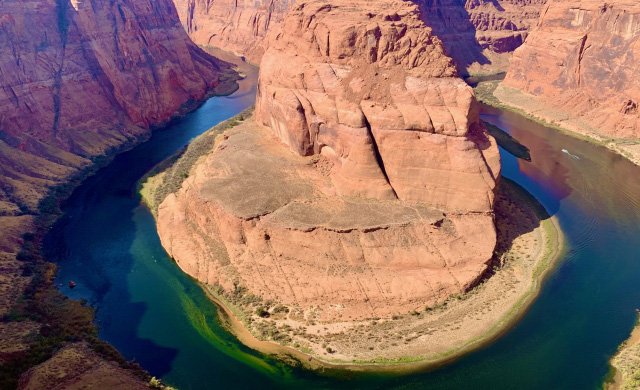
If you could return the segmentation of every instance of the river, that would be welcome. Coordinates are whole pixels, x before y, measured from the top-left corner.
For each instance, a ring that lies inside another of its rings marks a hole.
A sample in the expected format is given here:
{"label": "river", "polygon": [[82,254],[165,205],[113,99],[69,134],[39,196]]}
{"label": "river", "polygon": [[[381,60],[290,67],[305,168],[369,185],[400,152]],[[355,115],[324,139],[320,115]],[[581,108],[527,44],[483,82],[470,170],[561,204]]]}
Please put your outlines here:
{"label": "river", "polygon": [[[101,337],[115,346],[126,358],[137,361],[152,374],[181,389],[201,389],[229,386],[240,388],[328,388],[541,389],[598,389],[608,372],[608,359],[633,328],[636,308],[640,306],[640,252],[637,245],[640,234],[640,169],[604,148],[565,135],[515,114],[483,106],[482,118],[508,132],[531,150],[532,163],[520,160],[501,150],[504,174],[532,193],[560,222],[569,249],[545,283],[539,297],[521,321],[497,341],[445,367],[433,371],[403,375],[340,372],[316,373],[291,367],[246,348],[219,325],[217,308],[207,299],[197,283],[181,272],[161,247],[153,219],[136,192],[137,181],[156,164],[164,160],[207,129],[254,104],[255,79],[247,79],[233,96],[212,98],[195,111],[155,132],[150,140],[115,158],[113,162],[85,181],[63,205],[64,214],[47,237],[46,253],[59,264],[57,283],[67,296],[85,300],[96,309],[96,320]],[[78,284],[73,290],[66,286],[70,279]]]}

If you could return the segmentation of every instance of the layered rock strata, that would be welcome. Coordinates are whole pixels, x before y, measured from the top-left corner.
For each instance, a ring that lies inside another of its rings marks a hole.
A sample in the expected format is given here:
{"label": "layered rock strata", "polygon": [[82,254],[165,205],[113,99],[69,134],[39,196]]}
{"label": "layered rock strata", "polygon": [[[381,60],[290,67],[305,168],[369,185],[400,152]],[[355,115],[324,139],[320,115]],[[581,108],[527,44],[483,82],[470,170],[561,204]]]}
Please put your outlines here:
{"label": "layered rock strata", "polygon": [[640,80],[637,76],[640,66],[636,59],[640,50],[640,4],[633,1],[601,1],[576,0],[572,1],[550,1],[544,11],[537,28],[531,34],[524,45],[514,53],[510,68],[502,88],[497,91],[499,97],[541,117],[567,128],[603,138],[636,138],[640,136]]}
{"label": "layered rock strata", "polygon": [[196,165],[178,193],[169,195],[158,209],[159,233],[164,247],[186,272],[208,285],[220,285],[225,291],[239,291],[284,304],[323,322],[390,316],[433,305],[472,287],[487,269],[496,241],[492,209],[499,162],[497,147],[480,126],[477,107],[471,90],[457,76],[451,59],[444,54],[440,41],[421,20],[418,6],[401,0],[361,1],[312,0],[300,3],[290,10],[278,31],[272,31],[261,66],[256,118],[222,136],[213,151]]}
{"label": "layered rock strata", "polygon": [[[4,32],[0,38],[0,71],[3,76],[0,84],[0,170],[2,174],[1,201],[6,202],[3,215],[35,210],[43,192],[51,185],[88,164],[90,159],[137,138],[147,135],[150,127],[167,121],[185,105],[203,98],[222,82],[220,78],[228,70],[228,66],[208,56],[193,44],[181,28],[172,3],[141,0],[129,2],[12,1],[2,2],[0,24]],[[9,204],[16,205],[17,211],[11,211]]]}
{"label": "layered rock strata", "polygon": [[523,43],[532,27],[537,23],[542,8],[547,0],[416,0],[421,5],[423,18],[427,24],[433,28],[434,32],[443,42],[447,52],[455,61],[460,73],[481,73],[501,71],[506,70],[511,53]]}
{"label": "layered rock strata", "polygon": [[[231,91],[236,81],[230,66],[209,56],[191,42],[181,26],[173,2],[165,0],[91,1],[47,0],[31,1],[6,0],[0,3],[0,266],[0,317],[9,313],[29,282],[31,273],[23,268],[25,258],[16,257],[24,243],[23,235],[34,230],[33,222],[39,212],[51,208],[43,200],[52,187],[66,184],[69,179],[91,164],[92,160],[149,135],[151,127],[161,124],[215,91]],[[0,333],[1,354],[9,350],[12,356],[19,356],[34,338],[32,332],[23,337],[19,329]],[[38,325],[26,324],[37,333]],[[14,328],[3,324],[3,330]]]}
{"label": "layered rock strata", "polygon": [[[447,51],[454,59],[459,66],[459,70],[504,69],[507,64],[505,53],[510,53],[523,42],[530,28],[538,19],[540,10],[545,0],[413,0],[422,7],[423,19],[444,42]],[[174,0],[184,27],[195,42],[200,45],[218,47],[245,55],[250,60],[258,64],[265,49],[264,40],[269,29],[278,29],[287,9],[295,4],[295,0],[223,1],[201,0]]]}
{"label": "layered rock strata", "polygon": [[185,29],[193,40],[199,45],[216,47],[245,56],[254,63],[259,63],[265,49],[264,40],[268,30],[278,27],[288,8],[296,0],[223,0],[219,1],[207,0],[174,0],[180,18]]}

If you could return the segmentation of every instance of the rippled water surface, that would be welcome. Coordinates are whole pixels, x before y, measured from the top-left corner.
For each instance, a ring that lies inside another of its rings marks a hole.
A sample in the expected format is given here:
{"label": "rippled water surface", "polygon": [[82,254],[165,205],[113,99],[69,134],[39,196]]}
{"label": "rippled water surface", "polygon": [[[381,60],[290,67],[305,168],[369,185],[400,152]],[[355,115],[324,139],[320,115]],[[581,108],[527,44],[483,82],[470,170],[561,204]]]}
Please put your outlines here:
{"label": "rippled water surface", "polygon": [[[637,247],[640,236],[640,182],[637,167],[604,149],[572,138],[529,121],[515,114],[484,107],[483,119],[506,130],[531,150],[532,162],[517,160],[503,151],[503,175],[515,181],[532,193],[560,223],[567,239],[568,251],[557,268],[546,281],[539,297],[522,321],[496,342],[439,370],[402,376],[375,374],[332,373],[318,374],[286,366],[245,348],[217,324],[217,308],[207,300],[199,286],[179,270],[162,249],[151,215],[140,203],[135,183],[152,167],[188,143],[191,139],[222,120],[234,115],[253,103],[254,84],[250,81],[234,96],[212,98],[196,111],[155,133],[151,140],[120,156],[77,189],[64,207],[65,215],[51,231],[47,250],[59,263],[58,283],[68,296],[86,300],[97,309],[96,319],[102,337],[117,347],[126,358],[137,361],[152,374],[182,389],[201,389],[232,385],[238,388],[260,387],[349,388],[418,388],[537,389],[541,388],[586,389],[599,387],[608,370],[607,360],[630,332],[635,318],[634,309],[640,306],[640,252]],[[77,287],[71,291],[65,286],[68,280],[77,281]],[[577,159],[561,150],[566,149]]]}

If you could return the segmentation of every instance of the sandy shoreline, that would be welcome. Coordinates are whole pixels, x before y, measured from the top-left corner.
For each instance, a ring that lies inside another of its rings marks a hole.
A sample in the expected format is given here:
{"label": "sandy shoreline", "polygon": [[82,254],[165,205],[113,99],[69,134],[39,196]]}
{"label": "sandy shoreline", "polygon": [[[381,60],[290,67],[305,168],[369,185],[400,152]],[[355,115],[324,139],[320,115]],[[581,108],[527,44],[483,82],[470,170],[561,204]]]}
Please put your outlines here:
{"label": "sandy shoreline", "polygon": [[617,353],[611,358],[610,363],[613,371],[613,375],[605,384],[606,390],[637,389],[640,385],[640,315],[630,336],[619,348]]}

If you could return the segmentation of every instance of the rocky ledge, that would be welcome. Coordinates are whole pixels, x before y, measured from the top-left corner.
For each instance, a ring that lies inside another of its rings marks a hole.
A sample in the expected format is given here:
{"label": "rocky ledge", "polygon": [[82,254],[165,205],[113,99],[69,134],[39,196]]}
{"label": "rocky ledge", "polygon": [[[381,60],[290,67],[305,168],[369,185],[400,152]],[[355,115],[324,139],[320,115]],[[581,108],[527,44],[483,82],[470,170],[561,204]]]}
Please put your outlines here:
{"label": "rocky ledge", "polygon": [[[329,364],[377,366],[402,363],[405,370],[452,358],[487,341],[510,325],[535,297],[542,277],[561,251],[561,235],[551,219],[524,191],[503,180],[494,202],[497,235],[490,215],[469,213],[447,213],[422,202],[345,196],[337,194],[326,164],[319,155],[301,156],[290,151],[269,128],[259,125],[252,117],[232,120],[198,138],[174,163],[149,178],[142,189],[145,199],[155,212],[163,246],[183,270],[198,279],[211,296],[229,315],[229,326],[244,343],[265,353],[292,356],[312,368]],[[491,275],[484,272],[491,259]],[[220,129],[236,126],[221,134]]]}

